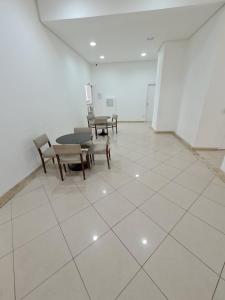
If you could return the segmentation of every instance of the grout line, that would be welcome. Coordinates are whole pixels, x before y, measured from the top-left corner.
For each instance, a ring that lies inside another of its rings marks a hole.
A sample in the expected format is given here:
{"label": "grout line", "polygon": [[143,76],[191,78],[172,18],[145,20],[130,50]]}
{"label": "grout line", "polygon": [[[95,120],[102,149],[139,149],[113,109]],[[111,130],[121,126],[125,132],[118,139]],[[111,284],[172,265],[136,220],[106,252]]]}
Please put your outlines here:
{"label": "grout line", "polygon": [[61,227],[61,225],[55,212],[52,205],[51,201],[48,196],[46,189],[44,188],[46,195],[49,201],[49,203],[53,212],[53,213],[55,216],[57,223],[62,235],[65,242],[69,251],[73,261],[78,273],[79,273],[80,278],[86,291],[88,298],[91,300],[91,298],[87,288],[85,284],[84,279],[83,279],[76,263],[71,250],[65,236],[63,231]]}
{"label": "grout line", "polygon": [[10,204],[11,206],[11,222],[12,238],[12,252],[13,268],[13,277],[14,293],[14,298],[15,300],[17,299],[16,292],[16,283],[15,268],[15,262],[14,247],[14,240],[13,242],[14,238],[13,235],[14,233],[12,219],[12,199]]}
{"label": "grout line", "polygon": [[122,293],[129,285],[134,279],[142,269],[141,266],[137,271],[127,283],[124,287],[124,289],[123,287],[117,296],[116,296],[115,300],[117,300]]}
{"label": "grout line", "polygon": [[29,295],[33,293],[33,291],[34,291],[40,287],[40,286],[46,282],[52,277],[63,269],[66,265],[70,264],[73,260],[72,258],[64,264],[50,275],[42,281],[36,286],[33,288],[23,296],[19,299],[21,300],[25,298]]}
{"label": "grout line", "polygon": [[217,281],[216,286],[213,293],[211,300],[213,300],[215,296],[219,283],[222,276],[223,271],[225,267],[225,261],[220,272],[219,277]]}
{"label": "grout line", "polygon": [[[205,188],[198,196],[192,204],[187,209],[181,208],[185,210],[184,214],[172,228],[169,232],[161,242],[157,248],[145,262],[142,266],[138,263],[141,268],[132,278],[124,288],[125,289],[141,269],[143,269],[149,278],[155,283],[150,276],[144,269],[143,267],[153,254],[159,247],[168,236],[169,236],[175,240],[205,265],[210,269],[212,269],[208,266],[199,258],[183,245],[172,236],[171,237],[170,233],[187,213],[192,214],[189,210],[200,197],[204,191],[211,183],[217,175],[215,175],[209,182]],[[104,233],[99,237],[101,237],[112,231],[114,234],[120,241],[132,256],[134,257],[129,250],[120,239],[114,231],[113,228],[125,219],[131,214],[137,210],[139,211],[151,219],[151,218],[142,211],[140,207],[147,201],[151,199],[155,195],[160,193],[160,191],[164,186],[157,191],[153,191],[155,192],[151,197],[147,199],[141,204],[137,206],[132,202],[124,196],[122,194],[122,197],[130,202],[135,208],[135,209],[130,212],[126,215],[120,220],[111,227],[109,225],[109,230]],[[41,183],[40,187],[35,188],[34,190],[42,187],[43,188],[57,221],[59,227],[62,233],[68,248],[72,256],[72,262],[73,260],[76,267],[88,295],[90,299],[90,297],[86,287],[76,263],[68,244],[62,231],[60,224],[53,208],[47,192],[45,186]],[[104,197],[99,199],[92,203],[86,198],[90,204],[90,206],[88,206],[73,215],[78,214],[89,207],[93,207],[97,213],[103,220],[108,226],[108,224],[103,217],[97,210],[94,205],[99,201],[103,199],[111,194],[116,191],[122,186],[116,188],[111,185],[100,176],[96,172],[96,176],[98,176],[110,186],[114,189],[114,190]],[[122,185],[123,186],[135,180],[137,181],[138,179],[133,178],[130,174],[124,173],[123,169],[117,168],[120,171],[130,177],[129,181]],[[15,278],[14,261],[14,245],[13,248],[13,261],[14,283],[14,288],[15,300],[16,298]],[[183,173],[187,171],[191,166],[197,162],[193,162],[192,164],[180,172],[177,176],[179,176]],[[192,215],[196,218],[202,221],[213,228],[220,232],[219,230],[198,217],[194,215]],[[12,200],[11,202],[11,215],[12,237],[12,244],[13,240],[12,207]],[[175,203],[169,199],[168,199],[162,195],[165,199],[171,202],[177,206],[180,207],[177,203]],[[169,181],[165,186],[174,181],[175,177]],[[53,228],[57,226],[56,224],[55,226],[40,234],[41,235]],[[78,187],[79,191],[83,194],[80,190],[78,186],[79,183],[73,182]],[[47,280],[54,275],[57,271],[55,273],[51,274]],[[172,156],[173,157],[178,156],[178,152]],[[187,187],[183,187],[187,190],[193,191]],[[62,223],[69,219],[71,216],[61,222]],[[161,164],[166,164],[164,160],[163,162],[158,162]],[[88,248],[84,248],[81,253],[87,249]],[[161,227],[155,221],[154,223]],[[177,185],[183,186],[176,182]],[[32,190],[24,194],[32,192]],[[151,171],[147,169],[146,172]],[[31,240],[26,243],[27,245]],[[93,243],[88,246],[89,248]],[[201,161],[199,158],[197,161]],[[214,202],[213,200],[209,199],[209,200]],[[161,288],[156,285],[159,289]],[[193,192],[197,194],[196,191]],[[123,292],[121,291],[120,295]],[[134,162],[135,164],[138,162]],[[148,188],[150,187],[146,185]],[[25,195],[21,195],[21,197],[23,196]],[[33,208],[35,209],[39,207]],[[5,223],[10,221],[6,221]],[[158,175],[162,176],[161,174]],[[33,238],[36,239],[37,237]],[[42,282],[39,286],[43,283]],[[37,287],[33,288],[36,289]],[[168,158],[169,159],[172,157]],[[42,204],[45,205],[47,204]],[[136,258],[135,259],[137,262]]]}

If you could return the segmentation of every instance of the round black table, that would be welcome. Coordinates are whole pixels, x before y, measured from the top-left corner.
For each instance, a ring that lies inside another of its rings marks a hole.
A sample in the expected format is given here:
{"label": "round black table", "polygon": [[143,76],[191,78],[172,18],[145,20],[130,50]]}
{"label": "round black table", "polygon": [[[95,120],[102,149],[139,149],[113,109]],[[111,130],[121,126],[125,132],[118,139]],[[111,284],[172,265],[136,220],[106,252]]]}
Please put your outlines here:
{"label": "round black table", "polygon": [[[82,148],[86,148],[88,147],[84,145],[92,139],[92,134],[90,133],[71,133],[73,134],[68,134],[61,136],[55,140],[59,144],[80,144]],[[80,171],[82,170],[81,163],[78,163],[74,164],[70,164],[69,166],[70,170],[75,171]],[[88,164],[86,163],[84,163],[86,169],[88,166]]]}
{"label": "round black table", "polygon": [[86,145],[84,144],[91,140],[92,134],[90,133],[86,133],[86,132],[84,133],[77,133],[67,134],[60,137],[56,139],[56,142],[60,144],[75,144]]}

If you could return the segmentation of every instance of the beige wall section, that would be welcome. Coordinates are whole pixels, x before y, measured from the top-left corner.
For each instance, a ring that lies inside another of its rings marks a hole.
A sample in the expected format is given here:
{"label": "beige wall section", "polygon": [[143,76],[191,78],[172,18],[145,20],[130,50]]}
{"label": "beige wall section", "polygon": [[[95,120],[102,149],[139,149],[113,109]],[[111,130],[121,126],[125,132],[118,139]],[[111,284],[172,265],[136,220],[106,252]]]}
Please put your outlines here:
{"label": "beige wall section", "polygon": [[[224,33],[225,23],[225,7],[224,7],[215,15],[190,39],[186,42],[186,46],[181,50],[180,55],[176,55],[175,46],[180,42],[167,43],[163,46],[159,53],[157,81],[157,88],[155,102],[155,108],[153,122],[153,128],[159,131],[173,131],[194,148],[221,149],[225,149],[225,86],[224,82],[225,74],[225,37]],[[181,71],[185,67],[183,76]],[[175,123],[178,118],[177,126]],[[174,43],[174,49],[171,48]]]}
{"label": "beige wall section", "polygon": [[189,41],[188,52],[188,57],[186,75],[184,86],[180,116],[177,131],[178,135],[190,143],[193,147],[221,148],[225,148],[225,87],[223,78],[225,78],[225,37],[224,33],[225,23],[225,7],[219,12]]}
{"label": "beige wall section", "polygon": [[[119,121],[144,121],[145,119],[146,102],[147,94],[147,85],[151,83],[155,84],[156,71],[157,61],[144,61],[142,62],[133,62],[115,63],[99,64],[96,66],[92,64],[92,82],[94,85],[94,90],[95,100],[94,105],[96,114],[110,115],[113,113],[119,113]],[[115,99],[113,108],[107,107],[106,103],[106,99],[112,97]]]}
{"label": "beige wall section", "polygon": [[39,21],[34,0],[11,0],[9,1],[0,1],[0,18],[1,22],[0,31],[1,38],[0,57],[1,62],[0,75],[0,125],[1,147],[0,163],[1,167],[0,174],[0,196],[6,192],[34,170],[40,163],[36,150],[33,145],[32,138],[46,131],[53,143],[56,137],[62,134],[72,132],[75,125],[85,124],[86,109],[84,98],[84,85],[90,81],[90,66],[41,25]]}
{"label": "beige wall section", "polygon": [[161,131],[176,131],[182,94],[183,88],[185,71],[186,63],[186,57],[187,41],[176,41],[172,42],[166,42],[162,47],[159,52],[158,59],[157,74],[155,100],[155,107],[153,115],[153,121],[152,125],[154,130]]}

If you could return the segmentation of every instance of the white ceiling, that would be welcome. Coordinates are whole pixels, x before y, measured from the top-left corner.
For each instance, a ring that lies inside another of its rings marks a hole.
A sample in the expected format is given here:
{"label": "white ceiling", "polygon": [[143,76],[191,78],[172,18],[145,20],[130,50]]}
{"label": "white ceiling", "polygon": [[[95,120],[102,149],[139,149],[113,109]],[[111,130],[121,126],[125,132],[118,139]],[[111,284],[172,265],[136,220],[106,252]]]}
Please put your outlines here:
{"label": "white ceiling", "polygon": [[[103,54],[107,63],[112,62],[131,61],[155,59],[157,56],[157,52],[160,46],[164,41],[168,40],[187,39],[221,6],[221,2],[212,4],[165,9],[141,12],[113,15],[75,19],[53,20],[44,22],[47,26],[70,45],[78,53],[91,63],[96,63],[103,62],[98,57]],[[93,48],[89,46],[89,42],[93,40],[97,42],[97,46]],[[148,52],[145,58],[140,58],[140,52]],[[152,41],[147,41],[147,37],[153,36],[156,38]]]}

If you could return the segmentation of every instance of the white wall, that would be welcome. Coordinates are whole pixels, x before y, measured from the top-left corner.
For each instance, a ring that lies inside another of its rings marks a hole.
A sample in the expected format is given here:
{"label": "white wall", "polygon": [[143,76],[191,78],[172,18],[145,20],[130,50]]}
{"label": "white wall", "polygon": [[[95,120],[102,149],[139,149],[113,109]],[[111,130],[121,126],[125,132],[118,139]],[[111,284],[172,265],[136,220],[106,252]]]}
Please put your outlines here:
{"label": "white wall", "polygon": [[177,127],[177,122],[178,122],[181,99],[182,94],[186,63],[186,53],[187,41],[178,41],[176,42],[166,42],[160,50],[158,56],[158,62],[156,80],[155,107],[153,115],[153,120],[152,127],[157,131],[175,131]]}
{"label": "white wall", "polygon": [[215,16],[189,41],[187,70],[183,93],[179,122],[177,130],[178,135],[179,135],[194,147],[220,148],[225,147],[225,86],[224,82],[225,74],[225,37],[224,33],[225,23],[225,8],[224,8]]}
{"label": "white wall", "polygon": [[[141,121],[145,120],[145,110],[147,91],[147,85],[150,83],[155,83],[156,69],[156,61],[144,61],[142,62],[116,63],[106,64],[101,64],[96,67],[94,64],[92,67],[92,83],[94,84],[95,108],[95,114],[107,114],[108,112],[105,106],[105,99],[108,97],[115,97],[117,107],[117,111],[120,121]],[[100,100],[98,95],[101,94],[102,98]]]}
{"label": "white wall", "polygon": [[43,20],[66,19],[99,16],[106,15],[130,13],[140,11],[154,10],[158,10],[168,8],[178,7],[203,4],[218,3],[222,2],[222,0],[150,0],[108,0],[38,0]]}
{"label": "white wall", "polygon": [[224,158],[221,168],[221,169],[225,174],[225,158]]}
{"label": "white wall", "polygon": [[46,132],[54,143],[56,137],[67,132],[72,132],[74,125],[85,123],[86,110],[84,99],[84,85],[90,81],[90,66],[44,28],[39,21],[34,1],[20,0],[0,1],[0,34],[1,38],[0,57],[1,62],[0,75],[0,126],[1,148],[0,163],[1,167],[0,196],[32,171],[40,163],[33,145],[32,139],[37,135]]}

